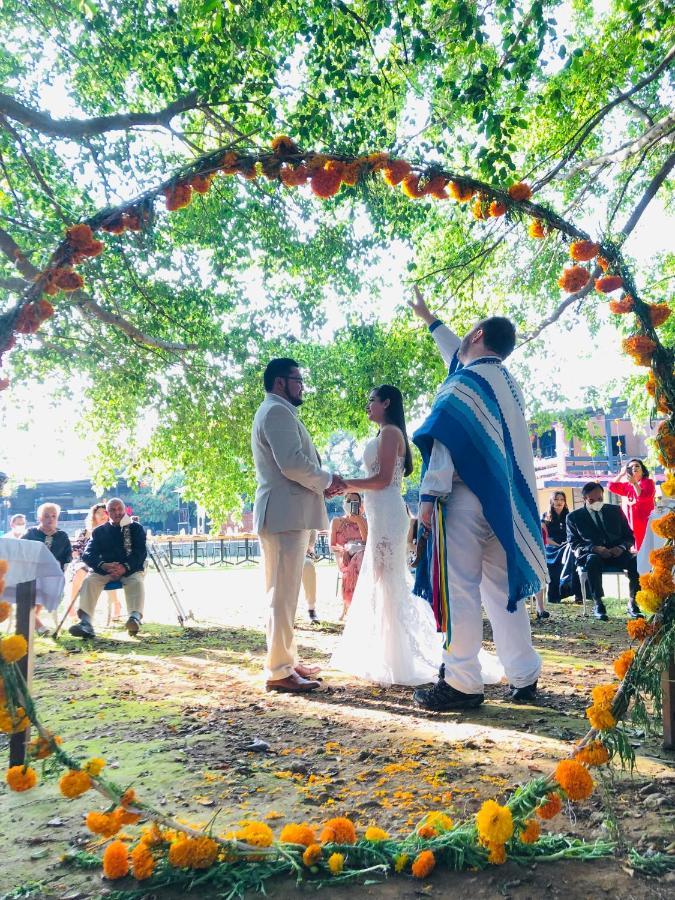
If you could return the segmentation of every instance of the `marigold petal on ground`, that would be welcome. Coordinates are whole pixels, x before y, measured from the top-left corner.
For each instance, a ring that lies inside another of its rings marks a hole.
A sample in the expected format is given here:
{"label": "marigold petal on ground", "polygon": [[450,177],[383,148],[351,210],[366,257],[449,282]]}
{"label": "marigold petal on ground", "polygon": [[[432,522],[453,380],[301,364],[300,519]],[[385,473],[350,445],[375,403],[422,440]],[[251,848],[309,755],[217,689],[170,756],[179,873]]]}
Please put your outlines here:
{"label": "marigold petal on ground", "polygon": [[429,850],[422,850],[417,856],[413,862],[411,870],[414,877],[420,879],[426,878],[434,869],[436,862],[433,852]]}
{"label": "marigold petal on ground", "polygon": [[106,847],[103,857],[103,871],[106,878],[112,880],[116,880],[125,877],[129,871],[129,859],[127,845],[120,840],[113,842]]}
{"label": "marigold petal on ground", "polygon": [[476,825],[480,839],[484,843],[504,844],[513,834],[514,828],[511,810],[507,807],[499,805],[496,801],[490,799],[484,802],[476,816]]}
{"label": "marigold petal on ground", "polygon": [[6,773],[6,782],[11,790],[17,792],[23,792],[32,789],[37,783],[37,772],[32,768],[21,765],[17,765],[9,768]]}
{"label": "marigold petal on ground", "polygon": [[587,798],[593,793],[594,783],[587,769],[575,759],[567,759],[561,761],[557,766],[553,776],[571,801],[579,801]]}

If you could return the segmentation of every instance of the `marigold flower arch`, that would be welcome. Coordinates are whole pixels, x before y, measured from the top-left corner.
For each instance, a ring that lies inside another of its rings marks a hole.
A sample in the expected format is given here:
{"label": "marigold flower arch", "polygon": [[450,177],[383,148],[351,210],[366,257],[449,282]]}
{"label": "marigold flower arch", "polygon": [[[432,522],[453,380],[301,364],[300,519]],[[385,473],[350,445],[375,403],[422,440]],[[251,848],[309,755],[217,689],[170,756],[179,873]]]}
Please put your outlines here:
{"label": "marigold flower arch", "polygon": [[[115,881],[131,873],[146,888],[192,884],[196,870],[204,870],[200,885],[210,880],[237,893],[262,886],[271,875],[293,873],[298,877],[335,882],[365,875],[408,872],[424,879],[440,861],[456,869],[502,864],[508,857],[520,862],[569,856],[591,858],[613,852],[612,843],[581,844],[560,836],[542,835],[539,823],[557,816],[564,800],[577,803],[589,797],[595,787],[589,768],[607,765],[614,755],[629,762],[633,751],[618,726],[637,690],[656,691],[652,673],[666,667],[675,646],[675,512],[671,511],[655,521],[652,528],[666,543],[649,556],[654,571],[642,577],[637,602],[649,618],[627,622],[628,637],[639,646],[620,655],[613,665],[619,682],[593,687],[587,715],[591,728],[549,776],[535,779],[516,790],[504,805],[488,799],[472,821],[456,824],[445,814],[431,811],[405,840],[394,840],[380,828],[369,828],[360,840],[350,819],[338,818],[325,822],[319,835],[307,823],[286,825],[277,841],[266,822],[250,822],[238,831],[221,835],[182,824],[102,776],[104,760],[77,761],[62,748],[60,739],[44,727],[16,663],[27,651],[23,638],[11,635],[0,640],[0,729],[9,733],[24,730],[31,721],[38,731],[25,766],[10,767],[5,778],[12,791],[32,790],[39,780],[31,762],[49,757],[68,771],[60,778],[61,793],[72,798],[95,788],[110,802],[107,812],[90,811],[86,823],[91,832],[110,839],[143,816],[152,822],[130,848],[120,839],[108,844],[103,855],[104,877]],[[506,216],[529,221],[528,235],[536,241],[557,230],[570,244],[571,265],[559,277],[559,286],[570,294],[584,288],[593,277],[596,291],[604,295],[623,289],[623,296],[608,303],[613,313],[636,315],[636,331],[622,343],[638,365],[650,367],[646,389],[654,399],[655,411],[666,416],[655,439],[657,455],[669,474],[662,490],[668,498],[675,497],[675,396],[672,349],[663,347],[656,330],[672,312],[667,304],[647,304],[639,298],[631,275],[617,246],[596,241],[545,207],[532,202],[530,186],[519,181],[505,190],[435,166],[416,165],[381,152],[359,157],[301,151],[289,137],[278,136],[269,151],[245,154],[228,147],[205,155],[153,189],[116,208],[104,210],[68,229],[46,266],[15,308],[0,318],[0,355],[13,347],[14,333],[32,333],[56,310],[45,297],[80,290],[85,282],[76,267],[106,248],[95,232],[118,234],[152,227],[155,200],[162,196],[170,213],[188,206],[195,194],[207,194],[215,177],[269,178],[291,189],[308,183],[314,195],[326,201],[343,187],[380,174],[386,184],[412,198],[468,204],[475,219]],[[3,591],[7,562],[0,560],[0,596]],[[0,602],[0,622],[9,617],[10,604]]]}

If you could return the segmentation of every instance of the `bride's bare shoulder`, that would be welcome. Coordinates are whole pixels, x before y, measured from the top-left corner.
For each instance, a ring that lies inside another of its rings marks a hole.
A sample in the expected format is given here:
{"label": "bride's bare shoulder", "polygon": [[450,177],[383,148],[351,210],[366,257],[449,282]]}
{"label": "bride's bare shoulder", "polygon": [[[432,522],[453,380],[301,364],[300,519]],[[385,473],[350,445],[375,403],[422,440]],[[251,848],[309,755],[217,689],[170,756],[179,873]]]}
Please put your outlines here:
{"label": "bride's bare shoulder", "polygon": [[397,426],[393,424],[385,424],[380,429],[380,437],[383,438],[389,442],[393,442],[397,439],[400,444],[404,444],[404,436],[402,430]]}

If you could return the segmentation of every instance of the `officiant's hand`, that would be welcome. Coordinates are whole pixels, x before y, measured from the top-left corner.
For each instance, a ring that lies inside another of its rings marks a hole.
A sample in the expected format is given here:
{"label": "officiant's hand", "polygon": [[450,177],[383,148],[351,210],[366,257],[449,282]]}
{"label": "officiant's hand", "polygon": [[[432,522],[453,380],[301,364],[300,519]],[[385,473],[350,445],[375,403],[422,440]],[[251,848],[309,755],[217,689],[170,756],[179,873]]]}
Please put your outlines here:
{"label": "officiant's hand", "polygon": [[428,325],[432,324],[436,319],[429,309],[425,301],[417,284],[413,284],[413,289],[414,299],[406,301],[415,314],[424,321]]}
{"label": "officiant's hand", "polygon": [[418,517],[420,523],[430,530],[431,526],[433,507],[433,502],[427,501],[420,502]]}

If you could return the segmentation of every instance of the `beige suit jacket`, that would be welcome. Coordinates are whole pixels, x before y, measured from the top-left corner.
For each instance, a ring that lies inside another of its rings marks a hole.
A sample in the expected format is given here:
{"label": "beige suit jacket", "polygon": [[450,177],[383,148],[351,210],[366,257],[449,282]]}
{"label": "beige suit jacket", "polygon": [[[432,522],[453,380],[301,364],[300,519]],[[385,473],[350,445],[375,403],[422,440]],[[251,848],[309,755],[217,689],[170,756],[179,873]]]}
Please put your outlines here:
{"label": "beige suit jacket", "polygon": [[268,393],[255,415],[252,430],[252,449],[256,472],[257,484],[253,516],[253,527],[256,532],[263,530],[272,533],[303,529],[327,529],[328,523],[323,493],[332,480],[332,475],[321,468],[318,454],[304,425],[298,418],[297,409],[280,396]]}

